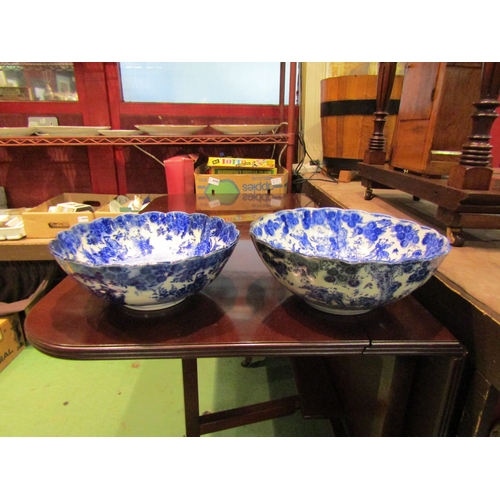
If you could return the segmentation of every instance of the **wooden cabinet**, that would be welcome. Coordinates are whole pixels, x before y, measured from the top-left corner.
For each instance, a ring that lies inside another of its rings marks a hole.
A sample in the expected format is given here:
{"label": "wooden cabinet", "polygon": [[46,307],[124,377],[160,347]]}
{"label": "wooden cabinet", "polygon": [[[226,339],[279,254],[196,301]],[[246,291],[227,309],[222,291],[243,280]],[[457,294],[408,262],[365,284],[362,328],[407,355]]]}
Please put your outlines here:
{"label": "wooden cabinet", "polygon": [[471,117],[474,111],[473,103],[479,101],[481,82],[481,63],[466,63],[425,62],[423,63],[406,63],[399,111],[390,156],[390,166],[432,176],[447,175],[452,164],[458,163],[459,157],[462,147],[471,131],[472,124]]}

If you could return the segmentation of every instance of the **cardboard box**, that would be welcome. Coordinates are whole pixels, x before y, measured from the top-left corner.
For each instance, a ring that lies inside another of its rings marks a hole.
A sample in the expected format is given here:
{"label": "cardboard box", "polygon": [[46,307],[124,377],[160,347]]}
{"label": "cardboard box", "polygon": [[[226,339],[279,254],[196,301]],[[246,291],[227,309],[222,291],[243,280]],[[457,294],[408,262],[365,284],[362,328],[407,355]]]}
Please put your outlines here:
{"label": "cardboard box", "polygon": [[33,208],[27,209],[22,214],[27,239],[28,238],[54,238],[60,231],[68,229],[78,223],[91,222],[95,217],[95,212],[57,213],[49,213],[49,207],[54,206],[60,203],[73,202],[91,205],[95,211],[102,207],[111,201],[116,195],[112,194],[74,193],[63,193]]}
{"label": "cardboard box", "polygon": [[287,193],[288,187],[288,171],[282,167],[278,167],[278,174],[211,174],[207,173],[203,166],[195,168],[195,189],[196,195],[207,195],[208,199],[217,195],[230,195],[234,198],[233,203],[237,201],[247,201],[252,200],[257,202],[263,200],[262,195],[282,195]]}
{"label": "cardboard box", "polygon": [[26,346],[26,341],[19,316],[17,313],[0,318],[0,372],[8,366]]}
{"label": "cardboard box", "polygon": [[196,194],[196,210],[208,215],[220,217],[229,222],[253,221],[266,214],[281,210],[285,208],[285,203],[286,195],[261,193],[251,197],[235,196],[231,194],[221,194],[217,195],[201,194]]}
{"label": "cardboard box", "polygon": [[278,174],[278,168],[261,169],[257,168],[233,168],[235,167],[228,168],[220,167],[222,168],[216,167],[209,167],[209,172],[207,173],[218,175],[223,174],[227,174],[231,175],[236,174]]}
{"label": "cardboard box", "polygon": [[[125,213],[136,213],[141,210],[134,211],[126,207],[121,207],[120,212],[111,211],[110,204],[108,201],[102,208],[98,209],[95,213],[95,218],[110,217],[115,217],[118,215]],[[158,197],[165,196],[165,192],[164,194],[126,194],[125,196],[131,200],[133,200],[135,196],[139,196],[142,200],[146,200],[147,198],[151,201]],[[141,209],[146,207],[148,205],[143,205]],[[117,199],[116,195],[113,199]]]}

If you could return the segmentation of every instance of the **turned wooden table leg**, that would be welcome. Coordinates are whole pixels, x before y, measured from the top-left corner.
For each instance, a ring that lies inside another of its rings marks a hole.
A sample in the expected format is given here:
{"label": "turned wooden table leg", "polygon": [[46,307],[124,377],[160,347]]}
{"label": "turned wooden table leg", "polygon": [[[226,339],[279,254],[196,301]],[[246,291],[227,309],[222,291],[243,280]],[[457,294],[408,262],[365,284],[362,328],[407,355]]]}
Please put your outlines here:
{"label": "turned wooden table leg", "polygon": [[396,71],[397,62],[384,62],[379,64],[377,84],[376,107],[374,123],[374,131],[372,136],[369,141],[368,149],[365,152],[364,159],[364,163],[379,165],[384,165],[386,157],[386,142],[384,134],[384,128],[386,123],[390,98],[393,87]]}
{"label": "turned wooden table leg", "polygon": [[370,200],[374,197],[373,192],[373,182],[371,179],[367,178],[363,177],[365,178],[362,178],[362,185],[365,189],[364,198],[366,200]]}
{"label": "turned wooden table leg", "polygon": [[456,227],[448,226],[446,230],[446,236],[447,236],[449,240],[451,245],[455,247],[461,247],[464,245],[465,241],[465,237],[463,233],[463,229],[459,227]]}
{"label": "turned wooden table leg", "polygon": [[448,181],[448,186],[460,189],[477,190],[489,190],[492,175],[491,162],[491,154],[490,133],[492,125],[498,115],[495,110],[500,104],[499,98],[500,86],[500,62],[484,62],[483,67],[480,102],[474,103],[476,110],[472,116],[472,133],[468,140],[463,146],[459,164],[452,167]]}

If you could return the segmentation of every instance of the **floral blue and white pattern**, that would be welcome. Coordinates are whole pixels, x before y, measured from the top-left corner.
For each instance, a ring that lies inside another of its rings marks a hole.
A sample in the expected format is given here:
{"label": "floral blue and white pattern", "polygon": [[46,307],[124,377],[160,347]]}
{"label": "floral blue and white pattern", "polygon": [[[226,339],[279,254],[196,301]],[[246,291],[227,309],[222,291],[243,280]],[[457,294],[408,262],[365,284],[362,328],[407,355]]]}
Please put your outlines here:
{"label": "floral blue and white pattern", "polygon": [[240,235],[234,224],[217,217],[210,217],[202,213],[190,214],[182,212],[149,212],[144,214],[125,214],[112,218],[100,218],[86,224],[79,224],[59,233],[49,245],[49,249],[66,273],[88,288],[96,295],[117,304],[139,309],[158,309],[175,305],[188,296],[201,291],[219,275],[233,251]]}
{"label": "floral blue and white pattern", "polygon": [[291,292],[301,297],[312,306],[324,311],[339,314],[359,314],[403,298],[425,283],[441,263],[451,248],[448,239],[433,229],[408,220],[399,219],[391,216],[360,211],[335,208],[300,208],[292,210],[286,210],[263,216],[250,225],[250,235],[261,258],[273,276]]}

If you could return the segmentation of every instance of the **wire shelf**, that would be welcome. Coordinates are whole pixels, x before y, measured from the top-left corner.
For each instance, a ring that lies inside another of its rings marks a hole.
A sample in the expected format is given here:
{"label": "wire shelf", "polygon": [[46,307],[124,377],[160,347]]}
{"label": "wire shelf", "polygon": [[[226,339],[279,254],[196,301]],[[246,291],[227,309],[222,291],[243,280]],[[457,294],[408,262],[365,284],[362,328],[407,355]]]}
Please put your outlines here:
{"label": "wire shelf", "polygon": [[47,135],[15,137],[0,137],[0,146],[82,146],[105,145],[119,146],[136,145],[171,145],[232,144],[236,145],[255,144],[287,144],[289,141],[289,134],[276,134],[268,135],[261,134],[257,135],[241,135],[236,136],[224,135],[168,136],[101,136],[51,136]]}

